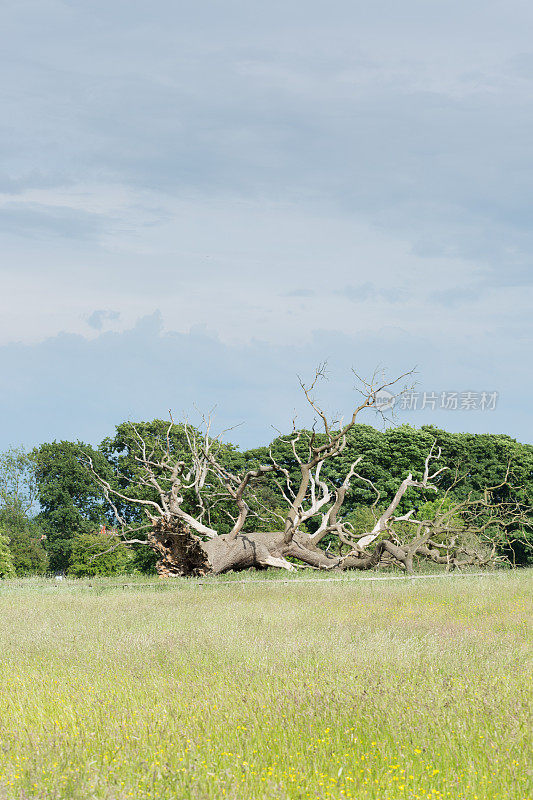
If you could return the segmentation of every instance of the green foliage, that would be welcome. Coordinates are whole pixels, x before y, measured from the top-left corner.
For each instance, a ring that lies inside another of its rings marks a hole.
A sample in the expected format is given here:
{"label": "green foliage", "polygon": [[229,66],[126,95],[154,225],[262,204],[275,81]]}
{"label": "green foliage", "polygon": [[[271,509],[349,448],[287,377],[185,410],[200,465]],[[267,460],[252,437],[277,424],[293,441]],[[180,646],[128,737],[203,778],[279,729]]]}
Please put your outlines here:
{"label": "green foliage", "polygon": [[[430,426],[423,426],[423,430],[435,438],[443,452],[442,461],[456,468],[461,481],[451,493],[453,499],[462,501],[470,492],[474,496],[481,496],[485,488],[503,484],[492,493],[494,502],[517,503],[523,510],[530,509],[533,502],[533,445],[520,443],[505,434],[452,434]],[[504,524],[493,530],[494,541],[500,540],[499,552],[506,555],[516,565],[533,564],[533,519],[529,525],[525,522]],[[448,487],[456,474],[451,471],[443,475],[442,487]]]}
{"label": "green foliage", "polygon": [[68,574],[78,577],[111,576],[133,571],[132,554],[124,544],[117,541],[116,537],[101,533],[89,532],[91,533],[78,533],[73,539],[70,562],[68,570]]}
{"label": "green foliage", "polygon": [[[354,479],[341,512],[342,518],[352,524],[356,533],[366,533],[375,523],[370,508],[375,503],[375,511],[388,507],[401,481],[410,471],[416,479],[422,476],[426,457],[434,441],[443,449],[440,464],[451,468],[438,477],[439,495],[430,490],[408,489],[396,513],[401,514],[414,507],[417,519],[437,513],[444,489],[450,488],[448,503],[459,502],[469,494],[480,497],[486,486],[501,484],[508,470],[508,482],[495,492],[494,499],[530,506],[533,493],[533,446],[521,444],[505,435],[450,433],[429,425],[418,429],[406,425],[381,431],[366,425],[357,425],[348,433],[346,447],[339,457],[325,462],[321,474],[333,487],[341,484],[352,462],[362,455],[357,469],[361,476],[372,481],[379,495],[365,482]],[[14,449],[0,457],[0,507],[28,515],[37,495],[40,510],[35,522],[47,535],[46,545],[52,570],[65,570],[77,560],[71,556],[74,540],[93,531],[102,523],[113,523],[113,512],[82,459],[88,456],[92,458],[96,471],[116,489],[131,498],[159,500],[155,488],[142,483],[142,468],[138,460],[142,439],[156,462],[169,447],[172,459],[192,464],[185,426],[157,419],[134,424],[125,421],[96,449],[81,442],[55,442],[42,445],[29,455]],[[248,496],[249,506],[260,515],[249,514],[243,530],[279,530],[283,523],[275,513],[286,514],[287,504],[273,475],[266,475],[253,484],[257,502]],[[269,462],[269,448],[263,447],[242,453],[231,444],[220,444],[216,459],[234,474]],[[493,535],[514,540],[506,552],[518,565],[533,561],[533,526],[522,522]],[[289,472],[293,484],[299,485],[300,469],[290,443],[279,436],[270,446],[274,459]],[[202,520],[220,533],[227,533],[233,525],[229,514],[235,512],[233,500],[218,497],[215,507]],[[149,548],[136,544],[132,549],[134,569],[153,571],[156,558]],[[129,523],[145,523],[144,509],[118,499],[117,509]],[[193,490],[185,487],[183,509],[195,517],[201,512]],[[296,448],[301,458],[307,458],[310,431],[303,431]],[[13,544],[22,569],[30,568],[22,565],[23,535],[18,533]],[[38,535],[27,528],[27,548],[33,548]],[[30,559],[33,569],[43,569],[35,552]],[[201,433],[189,425],[188,432],[199,443]],[[219,489],[208,481],[205,488],[206,495]],[[307,522],[309,532],[315,532],[317,519]],[[323,436],[317,435],[316,442],[323,442]],[[331,544],[326,537],[322,546]],[[405,525],[405,533],[414,527]]]}
{"label": "green foliage", "polygon": [[12,555],[9,546],[9,538],[0,531],[0,578],[7,578],[14,577],[15,572]]}
{"label": "green foliage", "polygon": [[[531,508],[533,493],[533,446],[521,444],[505,435],[452,434],[430,426],[417,429],[407,425],[380,431],[366,425],[356,425],[348,434],[346,447],[340,456],[324,463],[322,474],[334,487],[340,485],[353,461],[362,456],[357,468],[360,475],[372,481],[379,495],[365,482],[354,479],[342,509],[342,518],[354,525],[357,535],[372,528],[374,521],[368,510],[377,500],[376,511],[386,508],[394,496],[401,481],[410,473],[419,480],[422,476],[426,458],[433,442],[443,449],[439,464],[449,468],[436,479],[438,494],[431,490],[410,489],[405,493],[397,512],[398,516],[414,508],[416,518],[433,518],[441,504],[444,490],[449,489],[449,496],[441,512],[469,496],[481,497],[486,487],[506,483],[493,493],[492,502],[519,503],[523,509]],[[498,552],[507,556],[518,565],[533,563],[533,524],[511,522],[509,516],[507,521],[490,532],[498,546]],[[299,484],[300,470],[289,442],[280,437],[272,443],[271,448],[276,461],[288,470],[293,483]],[[264,461],[268,459],[268,448],[260,448],[243,454],[247,461]],[[310,433],[303,431],[297,448],[300,457],[306,460]],[[400,523],[395,527],[402,537],[411,537],[417,529],[407,523]],[[274,500],[273,505],[283,506],[281,495],[270,477]],[[454,527],[463,528],[467,520],[457,516],[447,521]],[[325,537],[321,545],[336,546],[331,537]],[[309,527],[313,531],[318,520],[310,520]],[[324,437],[316,436],[319,444]]]}
{"label": "green foliage", "polygon": [[[348,432],[346,447],[339,456],[324,463],[321,474],[334,486],[341,485],[352,463],[361,455],[362,459],[357,469],[361,476],[372,481],[379,493],[379,506],[386,506],[392,499],[401,481],[411,471],[415,477],[422,477],[425,459],[433,441],[430,435],[406,426],[381,432],[367,425],[357,425]],[[288,470],[293,483],[299,485],[300,469],[289,442],[280,436],[267,448],[260,448],[243,453],[246,459],[266,462],[270,448],[276,462]],[[370,507],[378,498],[376,493],[366,482],[355,479],[343,505],[343,517],[347,516],[361,506]],[[424,494],[410,489],[406,494],[398,512],[407,511],[413,504],[424,503]],[[308,444],[310,431],[303,431],[296,451],[302,459],[308,458]],[[321,444],[325,437],[316,435],[316,443]],[[435,493],[427,492],[427,499],[431,498]],[[281,498],[277,503],[282,506]]]}
{"label": "green foliage", "polygon": [[[47,554],[41,542],[42,531],[29,515],[35,510],[37,496],[35,474],[35,462],[33,456],[22,449],[12,448],[0,454],[0,534],[3,540],[0,570],[20,576],[30,574],[44,574],[48,564]],[[5,551],[8,541],[9,556]]]}
{"label": "green foliage", "polygon": [[24,528],[25,529],[10,531],[10,549],[12,554],[15,571],[17,576],[36,575],[43,575],[47,573],[49,562],[48,554],[39,538],[34,537],[32,529]]}
{"label": "green foliage", "polygon": [[[426,520],[432,522],[442,519],[444,527],[460,530],[466,528],[467,521],[456,509],[458,502],[448,495],[434,500],[425,502],[419,509],[417,513],[417,518],[421,520]],[[433,540],[438,542],[438,537],[434,535]],[[416,526],[411,525],[414,531]]]}
{"label": "green foliage", "polygon": [[27,454],[23,448],[12,448],[0,454],[0,509],[7,510],[11,513],[27,515],[34,509],[37,497],[35,474],[35,462],[32,454]]}
{"label": "green foliage", "polygon": [[50,557],[50,568],[55,571],[67,570],[70,560],[73,539],[76,535],[94,530],[95,526],[103,523],[110,519],[110,510],[96,481],[83,463],[83,458],[88,456],[92,458],[98,472],[105,477],[110,477],[110,466],[104,456],[89,445],[79,442],[55,442],[42,445],[33,452],[38,498],[41,509],[37,519],[47,534],[48,550]]}
{"label": "green foliage", "polygon": [[158,559],[158,554],[149,546],[141,544],[133,544],[127,547],[129,547],[131,554],[131,568],[133,572],[148,574],[156,574],[156,563]]}
{"label": "green foliage", "polygon": [[43,545],[43,535],[42,530],[35,521],[29,519],[20,513],[14,513],[10,510],[4,510],[0,512],[0,533],[9,539],[9,548],[15,573],[17,576],[34,575],[32,574],[42,575],[47,572],[49,560],[48,555]]}
{"label": "green foliage", "polygon": [[367,506],[359,506],[345,517],[345,522],[351,526],[350,529],[357,538],[372,530],[380,513],[380,509],[373,510]]}
{"label": "green foliage", "polygon": [[[159,461],[165,453],[168,447],[173,460],[182,461],[188,466],[193,465],[184,424],[177,424],[170,426],[168,421],[156,419],[149,422],[125,422],[117,426],[115,436],[104,440],[100,446],[100,452],[106,459],[112,470],[110,481],[113,487],[130,498],[160,501],[156,489],[142,484],[143,469],[137,458],[141,453],[142,441],[154,462]],[[229,499],[217,504],[203,520],[207,524],[215,528],[222,534],[231,530],[232,524],[226,512],[235,508],[233,502]],[[220,444],[217,453],[217,460],[230,471],[237,472],[245,468],[245,462],[242,455],[233,444]],[[119,500],[117,506],[121,515],[130,523],[145,521],[145,514],[141,507]],[[183,510],[197,518],[200,511],[196,497],[192,489],[183,489]],[[188,426],[189,437],[195,438],[199,445],[203,437],[195,427]],[[168,474],[162,471],[159,476],[164,481]]]}

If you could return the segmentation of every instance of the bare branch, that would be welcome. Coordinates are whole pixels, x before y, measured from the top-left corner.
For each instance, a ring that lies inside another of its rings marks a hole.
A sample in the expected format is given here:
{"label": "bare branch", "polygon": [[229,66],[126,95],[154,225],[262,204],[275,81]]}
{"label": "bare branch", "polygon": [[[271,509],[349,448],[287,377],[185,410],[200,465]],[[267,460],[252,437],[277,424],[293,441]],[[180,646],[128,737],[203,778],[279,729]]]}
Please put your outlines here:
{"label": "bare branch", "polygon": [[401,483],[393,499],[386,510],[380,516],[371,532],[362,537],[358,541],[358,545],[363,548],[367,546],[383,532],[387,529],[387,525],[393,516],[408,488],[412,487],[437,491],[437,487],[429,481],[434,480],[439,474],[448,469],[448,467],[442,467],[430,475],[430,464],[431,460],[440,458],[441,454],[441,449],[439,446],[437,455],[433,455],[434,442],[426,459],[423,477],[421,481],[414,480],[411,472]]}

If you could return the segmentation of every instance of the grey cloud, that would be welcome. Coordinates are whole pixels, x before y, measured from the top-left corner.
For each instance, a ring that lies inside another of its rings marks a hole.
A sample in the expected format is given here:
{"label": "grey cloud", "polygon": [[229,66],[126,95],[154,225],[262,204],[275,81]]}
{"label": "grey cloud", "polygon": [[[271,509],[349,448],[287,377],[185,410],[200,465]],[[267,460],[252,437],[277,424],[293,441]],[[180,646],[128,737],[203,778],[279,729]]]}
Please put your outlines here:
{"label": "grey cloud", "polygon": [[106,310],[95,310],[87,319],[88,325],[96,330],[101,330],[107,322],[119,321],[120,317],[120,313],[118,311]]}
{"label": "grey cloud", "polygon": [[285,297],[304,298],[309,297],[313,297],[317,294],[314,290],[306,289],[294,289],[281,294],[280,296]]}
{"label": "grey cloud", "polygon": [[67,208],[53,208],[29,204],[27,205],[14,205],[0,209],[0,231],[11,237],[15,235],[26,238],[47,239],[56,237],[81,241],[96,240],[101,234],[104,227],[104,221],[100,215]]}
{"label": "grey cloud", "polygon": [[509,60],[507,65],[510,71],[524,79],[529,80],[533,80],[533,52],[524,52],[522,53],[518,53]]}
{"label": "grey cloud", "polygon": [[348,298],[353,302],[363,302],[371,298],[374,298],[376,294],[376,290],[373,284],[368,282],[357,286],[348,285],[344,287],[342,291],[338,291],[337,293]]}
{"label": "grey cloud", "polygon": [[[491,283],[523,282],[533,250],[529,212],[532,203],[530,131],[533,115],[521,87],[508,77],[508,64],[529,64],[525,32],[533,20],[533,12],[518,2],[492,4],[490,10],[475,0],[443,6],[410,0],[399,15],[391,2],[375,10],[362,3],[336,2],[334,14],[319,3],[269,3],[251,10],[246,3],[201,3],[194,9],[159,0],[149,7],[118,3],[75,4],[35,3],[32,19],[9,3],[4,72],[15,76],[17,91],[5,91],[9,129],[2,144],[13,165],[11,177],[26,180],[36,170],[59,181],[93,178],[96,173],[133,186],[170,192],[197,191],[255,196],[317,197],[343,214],[356,214],[408,236],[417,252],[439,255],[456,254],[488,261]],[[456,59],[466,67],[454,72],[450,65],[448,37],[453,33]],[[501,49],[487,48],[487,32],[497,30]],[[20,58],[22,36],[31,46],[32,58]],[[476,70],[475,42],[484,56]]]}
{"label": "grey cloud", "polygon": [[[0,348],[0,368],[5,386],[10,388],[0,396],[0,414],[10,423],[0,431],[0,450],[11,444],[33,445],[45,440],[65,438],[98,442],[123,420],[165,417],[170,407],[176,416],[194,413],[194,405],[205,411],[217,403],[217,424],[221,429],[244,422],[231,436],[244,447],[269,442],[276,428],[286,430],[296,412],[304,425],[312,422],[298,386],[297,375],[312,375],[318,362],[328,360],[330,378],[320,388],[320,397],[331,414],[347,414],[357,396],[351,366],[364,376],[370,376],[377,364],[386,363],[389,375],[397,375],[419,362],[419,391],[460,390],[497,390],[502,396],[495,412],[414,412],[399,419],[417,425],[432,423],[454,430],[505,432],[524,440],[530,433],[524,399],[533,388],[527,376],[518,396],[503,389],[519,371],[520,353],[506,355],[495,340],[492,350],[466,353],[460,343],[453,346],[429,334],[423,341],[398,328],[378,328],[373,332],[347,338],[329,331],[315,331],[307,345],[274,347],[258,340],[242,346],[225,344],[203,328],[184,334],[164,333],[158,312],[141,319],[132,329],[119,333],[104,332],[92,340],[65,333],[35,345],[12,344]],[[499,373],[494,372],[494,360],[508,358]],[[379,425],[377,417],[369,415],[360,421]]]}
{"label": "grey cloud", "polygon": [[[489,376],[499,388],[516,383],[506,358],[520,339],[525,364],[529,317],[522,311],[508,324],[515,302],[524,303],[533,258],[530,72],[533,7],[520,1],[451,0],[446,3],[346,0],[274,0],[268,3],[207,0],[200,3],[58,0],[5,0],[2,11],[2,155],[0,228],[6,247],[5,284],[18,292],[6,311],[36,319],[40,302],[49,322],[61,307],[73,307],[78,322],[109,304],[129,320],[167,301],[165,323],[187,329],[192,322],[206,320],[220,331],[222,316],[233,321],[223,334],[248,343],[260,324],[290,342],[290,331],[309,331],[321,316],[318,297],[345,308],[334,291],[372,311],[387,302],[387,316],[404,329],[375,338],[322,331],[310,344],[281,348],[255,342],[233,348],[206,331],[164,335],[153,320],[121,334],[106,332],[91,342],[67,334],[28,348],[0,349],[15,393],[27,387],[20,400],[37,433],[86,428],[86,436],[99,436],[125,414],[161,414],[141,382],[146,370],[155,370],[167,405],[173,394],[197,401],[215,393],[240,417],[252,407],[252,438],[264,439],[262,397],[284,406],[297,401],[279,385],[320,357],[336,352],[344,363],[391,359],[402,371],[404,353],[429,365],[432,386],[456,387],[463,375]],[[55,203],[50,190],[47,207],[31,200],[31,189],[80,188],[95,187],[94,209],[109,187],[121,187],[127,197],[123,207],[91,212]],[[453,343],[432,341],[422,353],[412,320],[425,314],[431,326],[435,310],[458,325]],[[509,401],[499,429],[525,429],[523,409]],[[346,323],[328,312],[328,326],[353,331],[363,308],[355,306]],[[85,396],[94,402],[84,424],[68,414]],[[111,377],[113,390],[102,400],[98,362]],[[483,329],[491,331],[489,362],[476,344]],[[508,303],[499,303],[497,292],[523,286]],[[87,379],[73,368],[71,384],[63,386],[77,360],[87,366]],[[93,318],[93,329],[103,332],[104,317]],[[305,303],[283,303],[282,297],[309,298]],[[19,410],[4,398],[7,410],[20,420]],[[480,310],[477,291],[492,300]],[[234,390],[244,374],[251,386]],[[36,322],[30,337],[43,336]],[[39,396],[43,415],[31,404]]]}
{"label": "grey cloud", "polygon": [[456,287],[454,288],[431,293],[430,298],[432,301],[440,305],[450,308],[454,307],[477,300],[482,292],[481,292],[479,288],[466,288]]}
{"label": "grey cloud", "polygon": [[400,303],[405,301],[408,297],[407,291],[399,287],[393,287],[386,289],[376,287],[373,283],[367,282],[356,286],[346,285],[342,290],[338,290],[336,294],[347,298],[355,303],[361,303],[366,301],[383,300],[390,303]]}

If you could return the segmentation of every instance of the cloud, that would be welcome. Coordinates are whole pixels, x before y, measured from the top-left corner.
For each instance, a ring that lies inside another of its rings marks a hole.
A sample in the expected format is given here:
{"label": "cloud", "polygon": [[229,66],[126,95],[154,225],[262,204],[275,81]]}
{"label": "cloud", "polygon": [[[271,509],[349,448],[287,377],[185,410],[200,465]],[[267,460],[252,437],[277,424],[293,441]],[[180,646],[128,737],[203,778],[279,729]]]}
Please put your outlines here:
{"label": "cloud", "polygon": [[[182,15],[169,0],[156,0],[149,15],[138,3],[123,18],[123,4],[92,3],[90,12],[80,3],[65,4],[48,1],[30,4],[7,3],[3,72],[12,78],[3,103],[9,125],[2,143],[11,185],[31,187],[46,182],[58,186],[96,180],[160,194],[164,209],[164,196],[200,193],[206,197],[283,198],[305,204],[309,199],[348,217],[362,219],[410,241],[416,252],[483,260],[490,282],[523,282],[533,249],[529,220],[531,154],[529,136],[533,113],[528,105],[530,46],[527,36],[533,11],[518,1],[491,4],[490,13],[479,0],[452,4],[453,14],[445,20],[440,3],[425,7],[417,0],[402,4],[401,16],[388,2],[384,25],[382,11],[362,3],[336,2],[334,15],[320,3],[271,3],[252,15],[244,2],[234,2],[223,14],[218,4],[209,1]],[[47,223],[58,236],[80,224],[65,211],[63,227],[51,213]],[[22,41],[31,47],[32,59],[23,57]],[[110,214],[108,231],[116,232],[116,223]],[[454,42],[454,60],[449,58],[450,36]]]}
{"label": "cloud", "polygon": [[68,239],[84,242],[96,238],[102,232],[102,220],[95,215],[72,209],[41,207],[34,205],[20,203],[7,206],[0,210],[0,234],[4,233],[10,238],[17,236],[27,239],[29,238],[48,241],[55,238]]}
{"label": "cloud", "polygon": [[[296,361],[310,366],[315,351],[341,354],[343,363],[364,352],[385,362],[401,341],[404,354],[424,364],[434,386],[457,387],[472,372],[482,385],[513,386],[531,352],[532,188],[531,30],[533,7],[520,1],[392,2],[274,0],[262,5],[239,0],[182,5],[166,0],[151,3],[5,0],[0,61],[4,81],[0,213],[0,348],[3,359],[13,352],[40,377],[31,390],[51,404],[50,416],[31,411],[44,439],[57,427],[54,415],[62,400],[71,350],[90,365],[94,351],[107,366],[106,346],[116,347],[120,376],[115,416],[94,402],[86,410],[88,430],[102,431],[124,414],[121,403],[150,368],[164,387],[173,378],[149,365],[163,351],[189,376],[186,358],[204,357],[211,367],[195,373],[194,393],[202,398],[213,387],[238,409],[241,395],[225,388],[218,365],[223,364],[229,386],[246,375],[269,395],[255,364],[276,384],[279,373],[287,380]],[[149,331],[150,352],[137,340],[138,322],[158,308],[162,329]],[[371,337],[385,328],[396,333],[385,342]],[[50,365],[54,384],[40,371],[39,358]],[[152,414],[151,395],[136,410]],[[519,408],[508,425],[523,419]],[[24,387],[33,373],[17,378]],[[89,372],[100,385],[95,366]]]}
{"label": "cloud", "polygon": [[[225,344],[216,335],[201,327],[186,333],[166,332],[159,312],[144,317],[124,332],[102,332],[93,339],[71,334],[61,334],[34,345],[11,344],[0,347],[0,368],[7,391],[0,398],[0,413],[7,422],[0,435],[0,451],[13,443],[29,446],[54,439],[84,440],[96,443],[113,432],[114,426],[127,419],[140,420],[166,417],[170,407],[177,419],[186,415],[195,420],[195,407],[205,411],[217,405],[216,424],[220,430],[242,423],[229,437],[243,446],[256,446],[272,440],[276,429],[289,430],[295,412],[302,424],[311,424],[312,419],[299,388],[297,375],[311,377],[318,362],[327,361],[329,379],[319,387],[320,399],[333,416],[346,416],[358,398],[352,367],[364,376],[370,376],[378,364],[386,365],[388,374],[394,377],[419,362],[418,391],[499,391],[501,396],[497,409],[490,412],[402,411],[398,420],[417,425],[431,423],[453,430],[508,433],[522,440],[529,436],[527,398],[533,389],[530,377],[524,375],[519,394],[505,389],[520,369],[520,354],[503,352],[500,346],[468,353],[462,347],[439,339],[438,333],[421,340],[395,327],[381,327],[349,337],[326,331],[314,330],[307,344],[274,346],[258,340],[245,344]],[[379,425],[381,421],[369,412],[362,422]],[[497,373],[492,365],[502,359],[503,368]]]}
{"label": "cloud", "polygon": [[279,296],[286,297],[301,298],[312,297],[316,295],[316,291],[309,289],[305,289],[294,289],[283,293]]}
{"label": "cloud", "polygon": [[87,319],[88,325],[96,330],[101,331],[106,323],[120,320],[120,312],[109,310],[95,310]]}
{"label": "cloud", "polygon": [[408,297],[408,293],[405,289],[400,287],[380,288],[369,282],[364,283],[356,286],[350,285],[346,285],[343,289],[336,292],[340,296],[347,298],[352,302],[357,303],[363,303],[369,301],[385,301],[388,303],[398,303],[405,302]]}
{"label": "cloud", "polygon": [[461,288],[456,286],[442,291],[436,291],[431,294],[431,299],[436,303],[449,308],[469,303],[478,299],[482,291],[478,288]]}
{"label": "cloud", "polygon": [[343,290],[337,293],[346,297],[353,302],[362,302],[376,296],[376,290],[373,284],[368,282],[356,286],[348,285],[343,288]]}

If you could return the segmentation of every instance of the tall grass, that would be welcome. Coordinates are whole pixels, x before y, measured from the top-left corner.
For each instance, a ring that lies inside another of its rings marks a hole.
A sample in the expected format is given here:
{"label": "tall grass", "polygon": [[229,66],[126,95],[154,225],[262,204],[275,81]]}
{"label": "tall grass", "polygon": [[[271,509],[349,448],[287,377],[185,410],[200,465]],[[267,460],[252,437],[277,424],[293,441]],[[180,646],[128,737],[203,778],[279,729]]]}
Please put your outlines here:
{"label": "tall grass", "polygon": [[126,798],[240,798],[346,798],[392,800],[399,798],[506,798],[524,800],[528,795],[532,571],[453,579],[392,582],[233,583],[178,581],[157,587],[125,587],[110,581],[0,583],[0,798],[50,800],[122,800]]}

